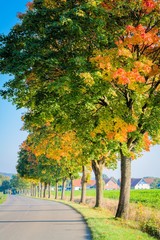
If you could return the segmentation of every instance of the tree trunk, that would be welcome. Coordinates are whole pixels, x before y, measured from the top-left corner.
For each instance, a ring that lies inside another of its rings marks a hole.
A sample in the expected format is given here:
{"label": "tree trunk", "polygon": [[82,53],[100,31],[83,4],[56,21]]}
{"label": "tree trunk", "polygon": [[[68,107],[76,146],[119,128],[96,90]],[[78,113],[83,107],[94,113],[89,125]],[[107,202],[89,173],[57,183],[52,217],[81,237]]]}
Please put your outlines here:
{"label": "tree trunk", "polygon": [[56,181],[55,192],[55,199],[58,199],[58,181]]}
{"label": "tree trunk", "polygon": [[85,204],[86,200],[86,188],[87,182],[86,167],[84,166],[82,166],[82,175],[83,173],[82,178],[82,183],[81,198],[80,203],[81,203]]}
{"label": "tree trunk", "polygon": [[50,183],[48,183],[48,198],[52,197],[51,196],[51,190]]}
{"label": "tree trunk", "polygon": [[43,196],[44,199],[46,197],[46,193],[47,183],[44,183]]}
{"label": "tree trunk", "polygon": [[73,178],[71,176],[70,180],[71,178],[71,190],[70,201],[74,201],[74,191]]}
{"label": "tree trunk", "polygon": [[62,200],[64,200],[65,196],[65,192],[66,182],[66,178],[64,178],[63,181],[62,186],[61,199]]}
{"label": "tree trunk", "polygon": [[124,156],[122,152],[121,153],[121,183],[120,194],[118,207],[116,215],[116,217],[121,218],[127,219],[128,218],[129,206],[130,195],[131,179],[131,159]]}
{"label": "tree trunk", "polygon": [[43,185],[41,181],[40,184],[40,198],[42,198]]}
{"label": "tree trunk", "polygon": [[30,187],[31,196],[33,196],[33,184],[31,182],[31,189]]}
{"label": "tree trunk", "polygon": [[39,181],[38,188],[38,196],[40,199],[40,191],[41,185],[40,187],[40,183]]}
{"label": "tree trunk", "polygon": [[36,197],[37,191],[36,192],[37,188],[36,190],[36,184],[33,184],[33,196]]}
{"label": "tree trunk", "polygon": [[102,175],[103,169],[105,165],[105,160],[103,157],[102,159],[97,161],[93,160],[92,161],[92,168],[95,175],[96,181],[96,200],[95,207],[100,207],[102,206],[103,198],[103,182]]}

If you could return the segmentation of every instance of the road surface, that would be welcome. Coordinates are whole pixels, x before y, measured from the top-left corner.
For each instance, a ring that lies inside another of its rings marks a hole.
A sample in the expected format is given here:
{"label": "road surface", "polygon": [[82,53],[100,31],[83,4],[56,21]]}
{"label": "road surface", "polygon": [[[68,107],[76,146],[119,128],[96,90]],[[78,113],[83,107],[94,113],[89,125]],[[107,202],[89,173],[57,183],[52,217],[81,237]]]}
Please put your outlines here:
{"label": "road surface", "polygon": [[81,215],[71,208],[63,204],[57,202],[37,199],[27,198],[21,196],[15,195],[10,195],[5,203],[0,205],[0,240],[87,240],[91,239],[90,232]]}

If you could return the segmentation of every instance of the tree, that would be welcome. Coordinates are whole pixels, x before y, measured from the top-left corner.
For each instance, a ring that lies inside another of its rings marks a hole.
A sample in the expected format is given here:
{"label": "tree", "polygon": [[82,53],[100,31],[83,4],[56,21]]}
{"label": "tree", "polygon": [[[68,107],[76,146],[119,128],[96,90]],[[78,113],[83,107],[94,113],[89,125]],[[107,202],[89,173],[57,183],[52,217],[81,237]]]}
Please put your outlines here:
{"label": "tree", "polygon": [[22,178],[18,175],[13,175],[11,179],[10,180],[10,187],[12,192],[14,192],[18,193],[22,192],[29,187],[28,184],[28,182],[24,179]]}
{"label": "tree", "polygon": [[[25,120],[30,119],[34,120],[34,124],[52,124],[57,129],[69,130],[76,131],[80,128],[79,134],[84,131],[83,120],[93,128],[97,121],[94,117],[92,122],[88,122],[88,118],[92,116],[92,107],[90,110],[90,103],[93,93],[88,96],[88,92],[93,82],[89,75],[85,75],[86,71],[92,68],[89,58],[95,49],[104,49],[109,46],[113,45],[113,38],[111,32],[113,33],[112,26],[116,27],[118,21],[113,17],[113,24],[110,16],[106,14],[105,9],[100,5],[101,1],[60,1],[58,5],[54,0],[54,5],[47,1],[35,1],[28,8],[26,14],[19,14],[19,18],[22,19],[22,23],[14,27],[8,36],[2,36],[3,47],[1,49],[1,56],[6,61],[2,61],[0,68],[3,73],[8,72],[14,74],[14,79],[6,84],[7,90],[2,93],[4,97],[6,96],[14,102],[19,107],[26,107],[30,110],[25,116]],[[103,155],[99,150],[98,155],[94,154],[94,159],[98,163],[102,162],[99,159],[103,159],[103,167],[105,163]],[[94,168],[96,175],[102,173],[102,167],[99,173],[98,168]],[[92,149],[96,147],[100,149],[98,140]],[[87,126],[85,135],[89,135]],[[35,25],[36,20],[39,19],[39,24]],[[92,97],[95,102],[97,97]],[[15,60],[13,69],[13,59]],[[98,191],[101,192],[97,184]],[[93,159],[89,158],[91,162]],[[87,96],[84,98],[85,93]]]}
{"label": "tree", "polygon": [[10,183],[10,181],[8,180],[3,180],[1,185],[0,188],[0,192],[1,190],[4,194],[8,192],[7,191],[11,188]]}
{"label": "tree", "polygon": [[151,188],[155,189],[159,189],[160,187],[160,179],[158,178],[156,178],[151,185]]}
{"label": "tree", "polygon": [[[159,78],[159,72],[158,68],[159,62],[159,44],[158,25],[159,27],[158,16],[159,2],[153,1],[143,1],[135,5],[131,3],[128,4],[124,7],[130,12],[130,25],[128,25],[120,38],[116,43],[118,46],[112,49],[97,53],[97,56],[92,59],[97,65],[99,69],[98,73],[103,81],[107,82],[109,86],[108,93],[101,99],[100,104],[109,111],[107,118],[103,120],[97,128],[95,133],[105,133],[107,138],[118,143],[121,162],[121,187],[120,198],[116,217],[122,217],[127,218],[130,192],[131,162],[142,150],[149,150],[150,145],[153,144],[158,143],[160,127],[159,117],[160,117],[159,99],[160,94],[159,87],[160,83]],[[108,7],[106,5],[106,11],[108,11]],[[132,18],[132,14],[134,14],[134,18]],[[109,122],[109,126],[107,126],[107,122]],[[135,8],[130,9],[131,6]]]}
{"label": "tree", "polygon": [[2,182],[5,180],[10,180],[10,178],[8,176],[0,175],[0,185],[2,185]]}

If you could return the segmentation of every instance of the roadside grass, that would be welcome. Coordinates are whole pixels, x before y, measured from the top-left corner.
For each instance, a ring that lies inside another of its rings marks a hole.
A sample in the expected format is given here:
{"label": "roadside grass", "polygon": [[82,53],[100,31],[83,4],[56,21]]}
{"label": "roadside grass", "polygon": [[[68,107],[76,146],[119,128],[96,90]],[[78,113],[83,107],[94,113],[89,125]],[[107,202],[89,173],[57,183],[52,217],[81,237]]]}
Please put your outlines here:
{"label": "roadside grass", "polygon": [[[147,233],[151,236],[153,236],[157,239],[160,239],[160,189],[156,189],[150,190],[131,190],[131,202],[129,212],[129,220],[133,222],[137,222],[137,230],[140,230]],[[118,201],[119,191],[111,190],[109,191],[104,191],[104,198],[102,206],[105,209],[107,209],[113,214],[111,215],[115,216],[118,203]],[[95,189],[90,189],[92,190],[87,190],[87,199],[86,201],[87,205],[93,208],[95,204]],[[78,202],[80,199],[80,191],[75,191],[75,202]],[[66,190],[66,199],[69,199],[70,192]],[[129,239],[131,238],[127,238],[127,240]]]}
{"label": "roadside grass", "polygon": [[133,221],[128,221],[120,219],[115,219],[110,211],[105,209],[99,208],[94,208],[87,206],[89,205],[84,205],[71,202],[63,201],[58,200],[58,202],[61,202],[66,204],[77,210],[80,214],[81,213],[90,229],[92,235],[92,239],[95,240],[151,240],[156,239],[143,232],[138,229],[139,227],[137,222]]}
{"label": "roadside grass", "polygon": [[1,204],[6,201],[7,195],[2,193],[0,193],[0,204]]}
{"label": "roadside grass", "polygon": [[[94,208],[92,200],[95,198],[88,198],[87,204],[79,204],[79,196],[80,195],[76,194],[74,202],[69,202],[69,195],[67,196],[65,201],[58,199],[54,201],[60,202],[70,206],[79,212],[84,218],[87,224],[90,229],[92,236],[92,240],[147,240],[160,239],[159,223],[159,219],[156,214],[156,216],[150,214],[146,216],[147,215],[142,212],[146,211],[146,207],[143,209],[143,205],[133,204],[131,211],[139,218],[132,218],[128,220],[120,219],[115,219],[114,216],[113,209],[108,207],[104,204],[104,208]],[[51,199],[46,198],[44,199],[53,201],[54,193]],[[116,200],[112,200],[111,205],[118,201]],[[138,209],[135,208],[138,206]],[[60,198],[60,191],[59,196]],[[77,192],[79,191],[74,191]]]}

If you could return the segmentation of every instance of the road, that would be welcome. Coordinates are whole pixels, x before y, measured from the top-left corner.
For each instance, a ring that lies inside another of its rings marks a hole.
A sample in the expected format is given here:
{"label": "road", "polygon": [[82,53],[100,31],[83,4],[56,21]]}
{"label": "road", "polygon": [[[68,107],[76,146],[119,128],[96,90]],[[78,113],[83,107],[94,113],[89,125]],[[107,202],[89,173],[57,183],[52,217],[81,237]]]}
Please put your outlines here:
{"label": "road", "polygon": [[27,198],[21,196],[15,195],[10,195],[5,203],[0,205],[0,240],[87,240],[91,239],[90,232],[81,215],[71,208],[63,204],[57,202],[37,199]]}

